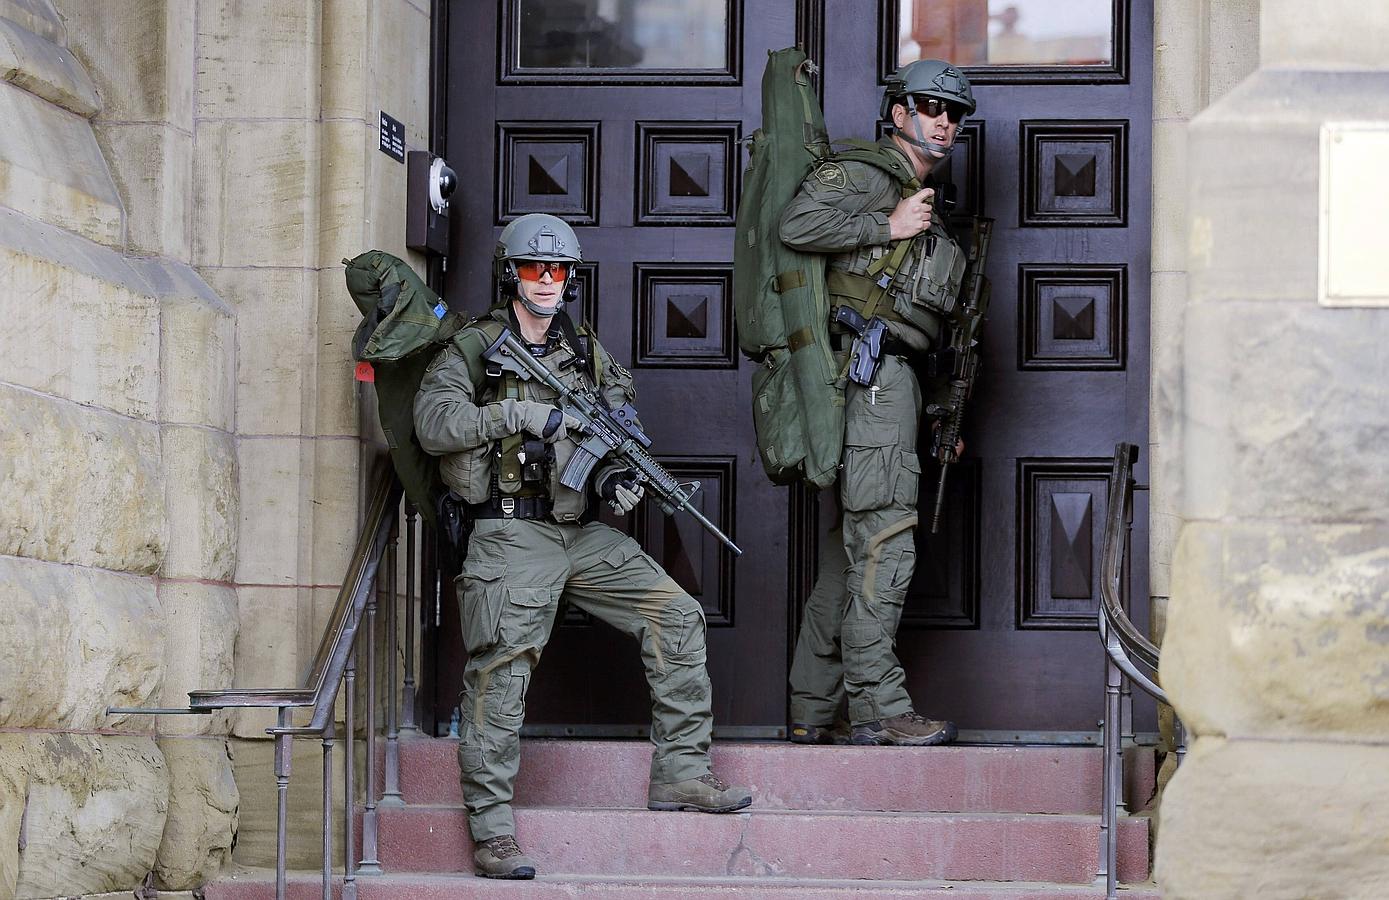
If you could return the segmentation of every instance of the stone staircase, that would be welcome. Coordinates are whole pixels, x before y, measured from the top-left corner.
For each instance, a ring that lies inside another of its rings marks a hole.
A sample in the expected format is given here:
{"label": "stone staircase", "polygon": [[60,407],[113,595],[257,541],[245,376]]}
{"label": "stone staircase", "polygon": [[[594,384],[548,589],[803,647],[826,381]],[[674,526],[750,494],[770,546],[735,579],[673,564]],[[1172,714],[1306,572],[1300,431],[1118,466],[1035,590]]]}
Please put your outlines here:
{"label": "stone staircase", "polygon": [[[846,896],[992,898],[1102,898],[1095,882],[1099,844],[1100,750],[1081,747],[963,747],[919,748],[800,747],[782,743],[719,743],[714,748],[715,768],[725,779],[754,787],[754,805],[746,813],[717,816],[646,811],[644,794],[651,746],[637,741],[528,740],[524,744],[516,807],[518,837],[541,869],[536,882],[490,882],[471,876],[471,852],[452,741],[421,739],[401,743],[402,806],[380,808],[380,860],[388,875],[356,879],[363,898],[667,898],[766,897],[814,900]],[[1121,822],[1119,875],[1128,898],[1158,898],[1149,878],[1147,819],[1133,818]],[[206,889],[207,900],[259,900],[273,896],[273,882],[264,871],[231,874]],[[290,896],[320,896],[317,872],[295,876]],[[1150,752],[1136,768],[1134,796],[1146,796],[1153,777]]]}

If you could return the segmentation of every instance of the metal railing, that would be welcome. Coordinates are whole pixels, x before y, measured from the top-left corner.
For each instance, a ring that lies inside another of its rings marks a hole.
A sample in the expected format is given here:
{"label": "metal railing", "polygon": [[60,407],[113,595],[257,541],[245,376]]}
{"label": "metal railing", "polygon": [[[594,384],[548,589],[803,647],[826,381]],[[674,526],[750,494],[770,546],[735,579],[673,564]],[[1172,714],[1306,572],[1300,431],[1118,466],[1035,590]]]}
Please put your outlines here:
{"label": "metal railing", "polygon": [[[318,738],[323,748],[322,827],[322,900],[333,900],[333,751],[339,735],[336,713],[340,694],[343,700],[342,734],[344,767],[342,900],[357,898],[357,876],[382,874],[378,853],[378,806],[400,805],[399,740],[402,732],[417,732],[415,667],[416,629],[415,600],[418,515],[403,497],[402,487],[392,468],[385,464],[375,478],[365,520],[344,581],[308,672],[298,688],[244,688],[193,691],[188,709],[108,709],[109,713],[150,714],[208,713],[227,708],[276,708],[276,725],[266,731],[275,738],[274,767],[277,786],[276,900],[286,897],[288,791],[291,768],[291,746],[293,738]],[[358,660],[365,652],[365,787],[361,809],[361,859],[356,859],[357,783],[356,763]],[[378,616],[384,610],[386,676],[383,789],[377,794]],[[399,623],[398,546],[403,532],[405,548],[404,629]],[[294,710],[307,710],[307,724],[294,724]],[[398,657],[404,656],[404,679],[397,680]],[[400,654],[400,631],[404,630],[404,654]]]}
{"label": "metal railing", "polygon": [[[1105,878],[1107,900],[1117,899],[1117,848],[1119,816],[1127,813],[1123,799],[1124,703],[1131,682],[1164,704],[1169,701],[1157,681],[1160,650],[1133,625],[1127,613],[1124,587],[1133,516],[1134,466],[1138,458],[1138,446],[1122,442],[1116,446],[1107,489],[1107,513],[1102,552],[1101,600],[1098,621],[1099,634],[1106,652],[1106,702],[1103,723],[1103,791],[1099,875]],[[1178,762],[1185,753],[1182,725],[1176,722]]]}

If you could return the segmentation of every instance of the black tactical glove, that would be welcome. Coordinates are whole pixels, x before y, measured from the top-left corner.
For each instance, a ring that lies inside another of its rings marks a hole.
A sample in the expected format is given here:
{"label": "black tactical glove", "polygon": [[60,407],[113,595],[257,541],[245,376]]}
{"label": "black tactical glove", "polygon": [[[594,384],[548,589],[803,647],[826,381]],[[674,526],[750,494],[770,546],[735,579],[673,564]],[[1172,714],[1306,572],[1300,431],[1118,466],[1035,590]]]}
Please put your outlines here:
{"label": "black tactical glove", "polygon": [[615,470],[605,477],[599,488],[599,496],[608,503],[616,514],[624,515],[632,511],[644,496],[644,488],[638,481],[637,473],[631,468]]}

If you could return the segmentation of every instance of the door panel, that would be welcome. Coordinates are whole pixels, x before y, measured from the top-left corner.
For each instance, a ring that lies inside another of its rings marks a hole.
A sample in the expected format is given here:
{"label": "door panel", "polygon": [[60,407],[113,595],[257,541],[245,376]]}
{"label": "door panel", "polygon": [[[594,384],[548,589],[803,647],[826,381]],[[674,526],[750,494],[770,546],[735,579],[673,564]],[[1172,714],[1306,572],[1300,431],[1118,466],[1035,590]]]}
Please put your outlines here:
{"label": "door panel", "polygon": [[[834,506],[805,491],[770,486],[758,463],[751,426],[750,365],[737,354],[731,303],[732,224],[745,157],[740,144],[760,123],[760,79],[767,51],[800,42],[824,66],[820,87],[832,136],[874,136],[884,73],[894,68],[900,51],[1019,63],[969,68],[980,107],[939,176],[957,185],[961,214],[979,210],[996,220],[988,271],[993,287],[981,378],[966,425],[967,457],[950,473],[943,532],[917,528],[918,563],[897,645],[920,710],[955,719],[964,729],[1092,731],[1102,706],[1102,656],[1094,630],[1105,476],[1116,441],[1145,442],[1147,423],[1151,0],[1088,0],[1110,11],[1111,44],[1056,42],[1036,16],[1048,0],[1017,0],[1011,24],[996,0],[878,0],[700,0],[699,52],[673,54],[670,36],[694,4],[663,0],[506,0],[497,4],[456,4],[449,16],[447,155],[462,178],[445,290],[452,307],[479,312],[491,300],[490,253],[502,224],[529,211],[552,212],[575,225],[584,249],[580,308],[613,354],[636,374],[639,407],[659,457],[683,477],[702,482],[702,511],[737,539],[746,554],[736,561],[684,516],[668,519],[650,506],[615,526],[631,532],[706,609],[717,724],[771,734],[785,723],[786,677],[794,628]],[[530,691],[528,725],[633,733],[649,719],[649,704],[633,642],[578,614],[568,614],[557,630]],[[454,701],[462,662],[454,610],[446,607],[438,680],[442,722]],[[1146,622],[1146,517],[1134,528],[1134,621]],[[936,478],[928,466],[920,500],[923,523],[929,523]]]}
{"label": "door panel", "polygon": [[[450,16],[449,155],[464,184],[447,279],[449,305],[477,312],[491,299],[490,254],[502,224],[530,211],[551,212],[575,224],[586,262],[582,307],[607,349],[635,373],[639,409],[657,457],[683,480],[698,480],[701,511],[737,540],[745,554],[737,560],[684,514],[669,518],[648,503],[627,520],[605,519],[634,535],[680,584],[702,603],[709,625],[709,660],[718,726],[777,728],[784,722],[787,659],[788,491],[771,485],[761,472],[751,433],[750,365],[736,352],[731,294],[733,223],[743,163],[740,141],[759,123],[761,65],[767,48],[789,45],[794,40],[795,12],[772,0],[619,3],[604,0],[509,0],[499,4],[458,4]],[[624,734],[649,721],[649,704],[635,643],[580,615],[570,615],[558,626],[529,693],[527,725],[597,725]],[[461,668],[461,647],[442,654],[443,703],[451,706]],[[709,46],[675,54],[671,28]],[[504,51],[520,42],[520,59]]]}
{"label": "door panel", "polygon": [[[996,220],[988,265],[993,295],[983,341],[983,369],[966,422],[966,460],[950,476],[942,534],[929,534],[938,469],[927,464],[919,506],[918,561],[896,646],[918,709],[931,716],[953,718],[964,730],[1092,732],[1102,709],[1103,663],[1095,630],[1105,482],[1115,442],[1144,439],[1147,431],[1147,321],[1151,36],[1151,4],[1104,1],[1093,10],[1036,0],[1005,4],[978,0],[881,0],[876,18],[862,15],[863,4],[829,0],[824,3],[826,114],[832,136],[874,133],[883,75],[909,59],[949,53],[963,63],[1015,58],[1031,65],[967,66],[980,109],[962,126],[958,147],[938,177],[955,185],[962,215],[980,211]],[[1038,15],[1047,12],[1107,17],[1113,43],[1091,36],[1085,52],[1048,42]],[[1133,555],[1144,563],[1133,583],[1146,586],[1146,521],[1135,521]],[[1139,589],[1133,618],[1146,622],[1146,590]],[[1155,727],[1150,708],[1140,707],[1142,727]],[[1021,16],[1010,23],[1000,16],[1008,5]],[[1041,67],[1043,58],[1065,63]]]}

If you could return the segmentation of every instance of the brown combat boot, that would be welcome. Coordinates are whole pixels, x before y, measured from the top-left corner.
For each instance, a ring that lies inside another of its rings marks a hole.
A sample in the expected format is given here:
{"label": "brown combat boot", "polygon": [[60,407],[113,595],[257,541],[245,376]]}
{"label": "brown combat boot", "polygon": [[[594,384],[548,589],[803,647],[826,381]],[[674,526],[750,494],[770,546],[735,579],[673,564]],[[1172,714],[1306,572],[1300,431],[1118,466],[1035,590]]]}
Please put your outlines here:
{"label": "brown combat boot", "polygon": [[811,725],[796,723],[792,723],[788,730],[787,740],[793,743],[811,745],[846,745],[850,743],[850,730],[847,722],[837,721],[832,725]]}
{"label": "brown combat boot", "polygon": [[487,878],[521,880],[534,878],[536,874],[535,863],[525,855],[513,835],[503,835],[477,843],[474,853],[477,876]]}
{"label": "brown combat boot", "polygon": [[928,746],[953,742],[958,734],[956,726],[948,721],[929,720],[910,710],[902,715],[852,726],[851,743],[858,745]]}
{"label": "brown combat boot", "polygon": [[696,811],[710,813],[727,813],[743,809],[750,805],[752,799],[750,789],[730,785],[712,773],[693,779],[689,779],[671,784],[650,784],[648,795],[648,808],[652,810],[669,811]]}

